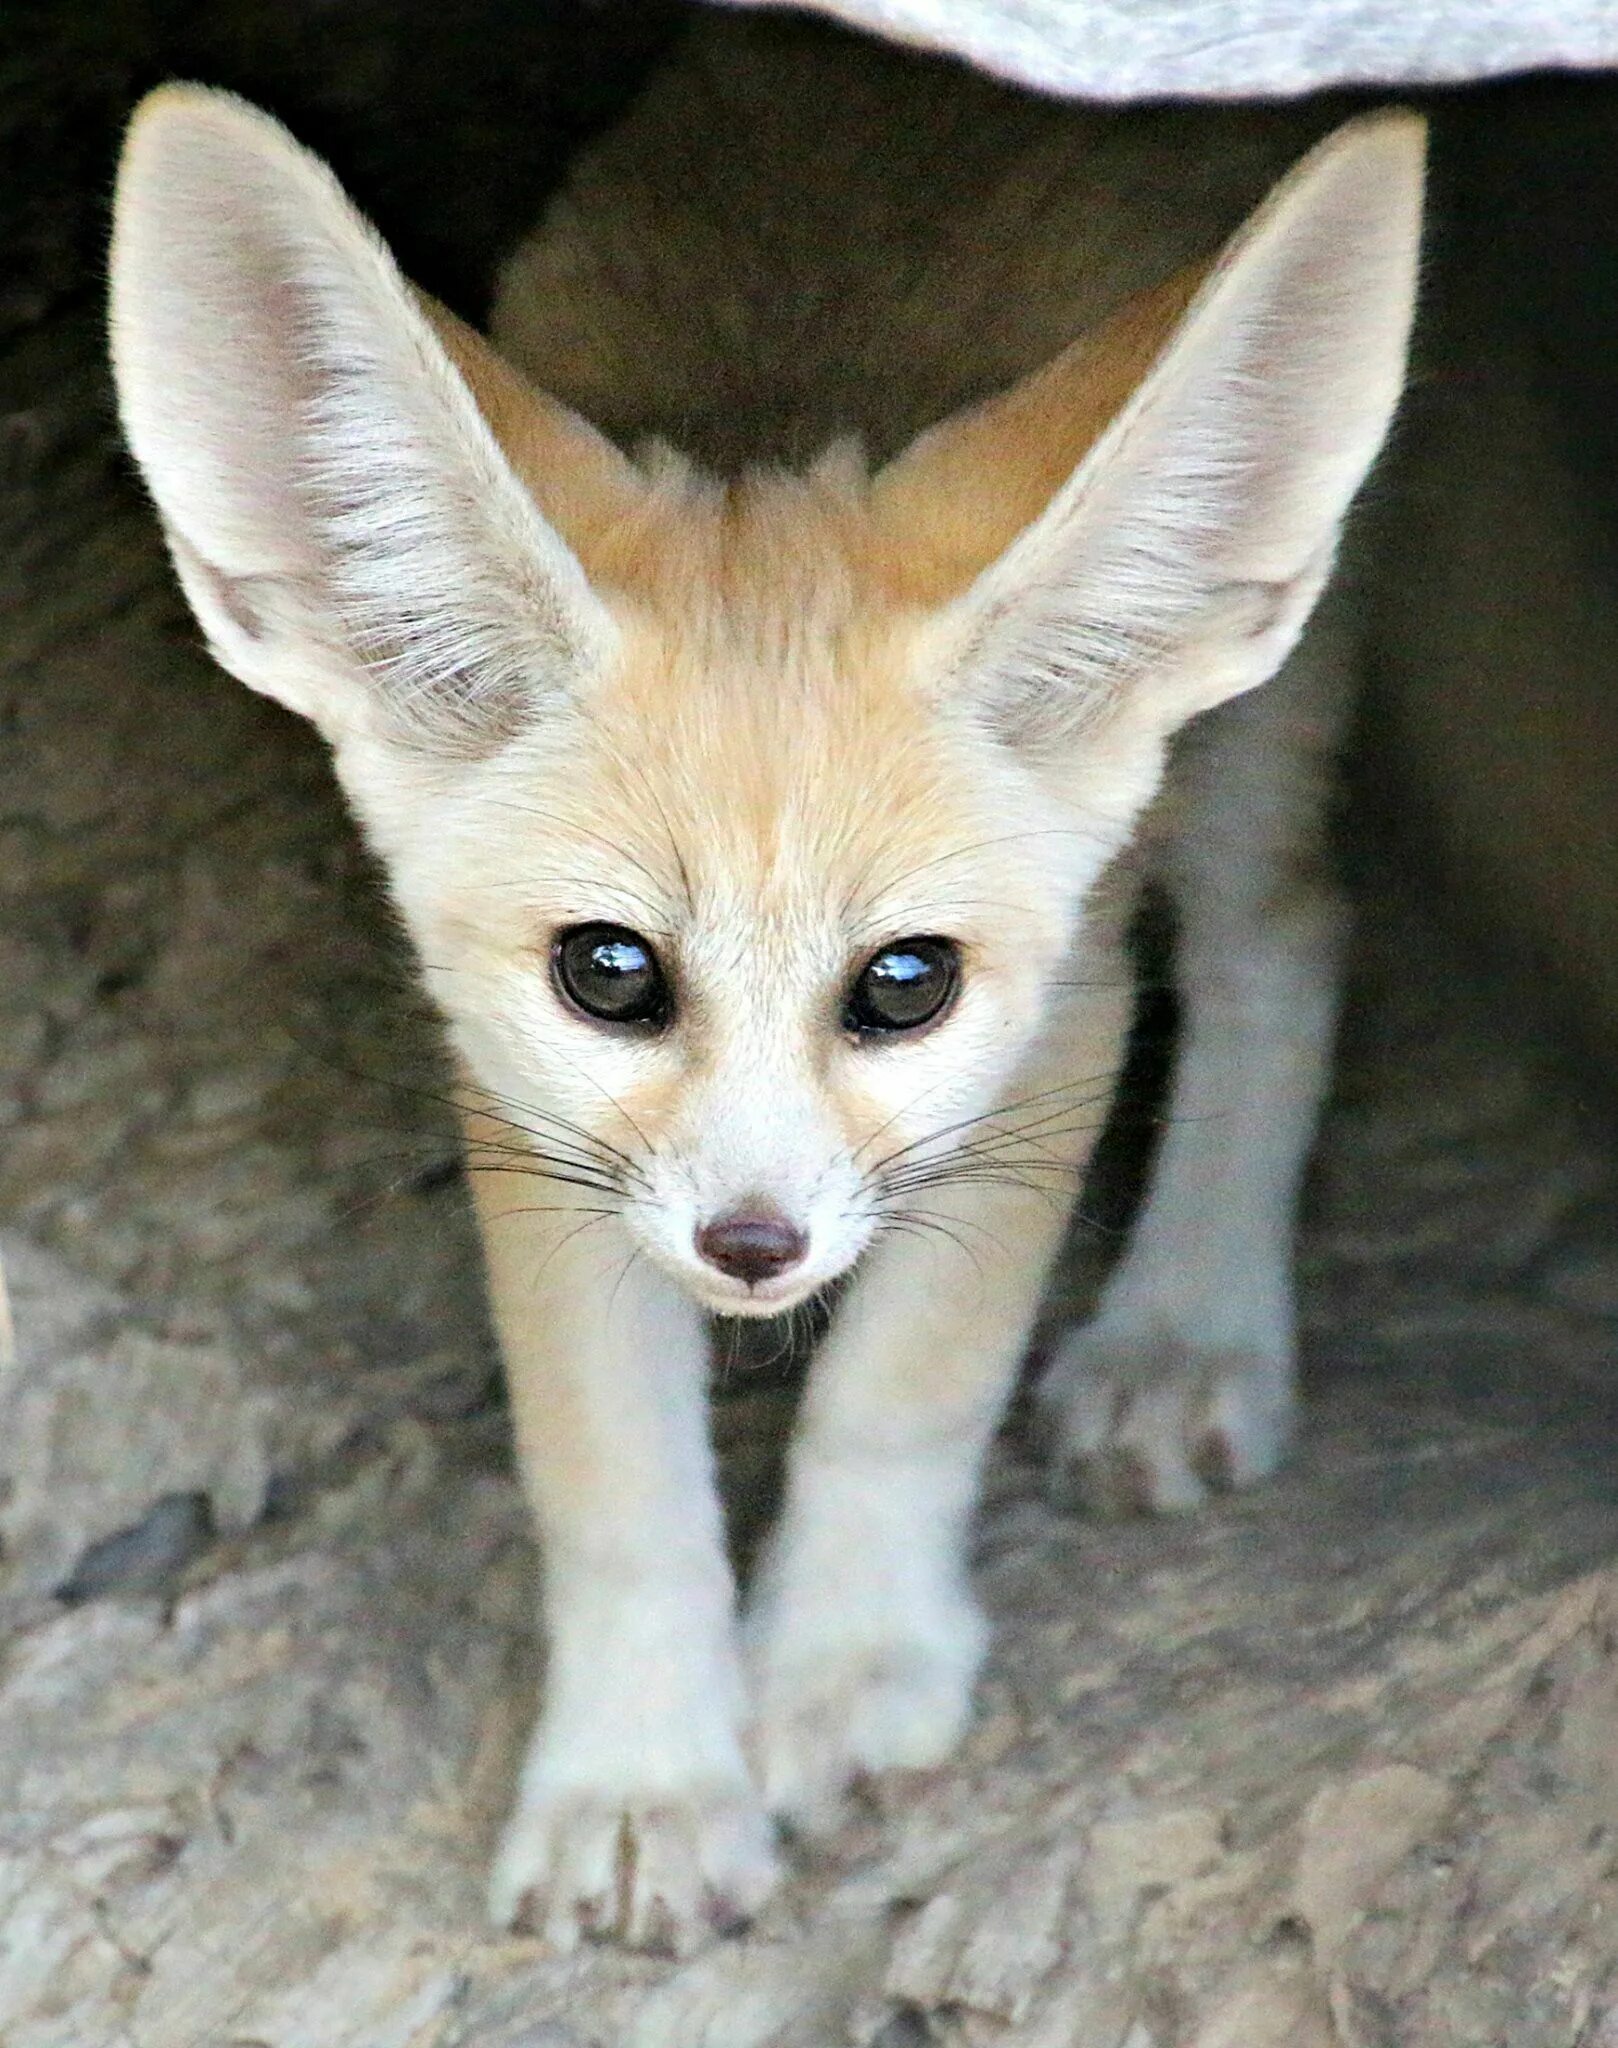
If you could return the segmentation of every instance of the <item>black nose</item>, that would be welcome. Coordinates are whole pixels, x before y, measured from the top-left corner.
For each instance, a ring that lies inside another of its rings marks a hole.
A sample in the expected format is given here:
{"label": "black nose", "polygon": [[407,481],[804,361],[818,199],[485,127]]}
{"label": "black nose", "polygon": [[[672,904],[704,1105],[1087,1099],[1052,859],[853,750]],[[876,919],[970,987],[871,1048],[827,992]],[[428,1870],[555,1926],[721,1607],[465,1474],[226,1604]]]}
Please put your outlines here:
{"label": "black nose", "polygon": [[751,1204],[699,1228],[694,1239],[699,1255],[725,1274],[752,1283],[772,1278],[802,1261],[809,1245],[806,1234],[767,1204]]}

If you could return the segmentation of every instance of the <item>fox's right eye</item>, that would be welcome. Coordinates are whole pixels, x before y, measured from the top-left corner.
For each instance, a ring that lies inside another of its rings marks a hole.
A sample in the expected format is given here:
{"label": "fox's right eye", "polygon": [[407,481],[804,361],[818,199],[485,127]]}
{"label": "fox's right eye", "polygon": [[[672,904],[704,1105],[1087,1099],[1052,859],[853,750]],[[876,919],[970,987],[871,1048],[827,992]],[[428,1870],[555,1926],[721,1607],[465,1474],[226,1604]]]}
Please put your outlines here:
{"label": "fox's right eye", "polygon": [[551,950],[552,975],[559,992],[577,1011],[603,1023],[659,1028],[668,1021],[672,1006],[669,985],[652,946],[632,929],[604,923],[591,923],[570,927],[557,934]]}

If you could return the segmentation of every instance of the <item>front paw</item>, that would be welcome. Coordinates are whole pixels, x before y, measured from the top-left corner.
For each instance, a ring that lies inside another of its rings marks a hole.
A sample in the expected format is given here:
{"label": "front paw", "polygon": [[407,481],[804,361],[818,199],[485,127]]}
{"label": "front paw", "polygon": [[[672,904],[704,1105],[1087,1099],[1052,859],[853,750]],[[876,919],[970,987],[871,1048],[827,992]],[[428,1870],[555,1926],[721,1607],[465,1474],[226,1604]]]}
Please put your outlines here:
{"label": "front paw", "polygon": [[1105,1516],[1193,1511],[1213,1494],[1243,1487],[1268,1476],[1283,1459],[1294,1431],[1295,1410],[1290,1359],[1267,1348],[1202,1344],[1173,1332],[1104,1315],[1062,1344],[1038,1389],[1037,1400],[1050,1440],[1056,1490],[1090,1513]]}
{"label": "front paw", "polygon": [[623,1783],[581,1783],[547,1752],[542,1739],[529,1761],[519,1796],[500,1843],[489,1886],[490,1914],[499,1927],[532,1930],[557,1952],[569,1952],[583,1939],[616,1939],[630,1948],[685,1956],[715,1935],[739,1931],[768,1897],[778,1876],[770,1826],[750,1783],[742,1775],[636,1787],[625,1772]]}
{"label": "front paw", "polygon": [[857,1781],[887,1770],[930,1770],[945,1761],[956,1747],[970,1716],[972,1689],[988,1635],[983,1618],[964,1600],[918,1628],[913,1617],[895,1618],[886,1631],[853,1633],[830,1617],[826,1626],[774,1627],[756,1662],[752,1755],[768,1809],[804,1833],[824,1832],[839,1821],[845,1794]]}

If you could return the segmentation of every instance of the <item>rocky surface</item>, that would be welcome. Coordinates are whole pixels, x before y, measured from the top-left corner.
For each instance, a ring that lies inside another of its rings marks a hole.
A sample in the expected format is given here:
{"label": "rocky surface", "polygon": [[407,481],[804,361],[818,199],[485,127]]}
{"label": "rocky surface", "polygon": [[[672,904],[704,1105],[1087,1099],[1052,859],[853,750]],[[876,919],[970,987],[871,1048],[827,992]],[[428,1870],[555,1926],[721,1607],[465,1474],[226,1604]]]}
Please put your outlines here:
{"label": "rocky surface", "polygon": [[[1322,1145],[1302,1252],[1311,1404],[1302,1454],[1279,1483],[1189,1524],[1086,1526],[1045,1504],[1037,1465],[1014,1427],[994,1467],[977,1568],[1000,1634],[962,1763],[929,1784],[882,1786],[745,1936],[681,1965],[594,1951],[563,1963],[481,1925],[480,1876],[536,1693],[533,1576],[431,1043],[376,887],[312,740],[203,661],[115,449],[89,299],[69,290],[32,299],[0,357],[0,1237],[18,1342],[0,1346],[0,2038],[8,2048],[1440,2048],[1614,2048],[1618,2041],[1618,1142],[1528,1003],[1459,950],[1444,903],[1358,832],[1361,943],[1337,1095]],[[717,1422],[743,1523],[760,1504],[788,1405],[784,1375],[728,1373]]]}
{"label": "rocky surface", "polygon": [[1043,90],[1109,100],[1176,95],[1198,97],[1301,92],[1342,83],[1438,83],[1555,66],[1609,66],[1618,61],[1618,21],[1606,0],[1442,0],[1417,8],[1386,0],[1226,0],[1214,11],[1202,0],[1029,0],[812,0],[812,4],[854,26],[927,48],[951,51],[1007,77]]}

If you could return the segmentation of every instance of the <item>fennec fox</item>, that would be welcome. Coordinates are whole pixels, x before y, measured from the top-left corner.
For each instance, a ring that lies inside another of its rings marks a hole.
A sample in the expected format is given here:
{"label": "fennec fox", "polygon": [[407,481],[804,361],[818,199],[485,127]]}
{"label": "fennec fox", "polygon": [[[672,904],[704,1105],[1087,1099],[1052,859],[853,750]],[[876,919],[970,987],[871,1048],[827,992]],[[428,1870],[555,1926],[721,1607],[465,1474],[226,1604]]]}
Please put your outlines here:
{"label": "fennec fox", "polygon": [[[525,1481],[540,1531],[549,1662],[543,1709],[492,1880],[493,1911],[566,1945],[589,1933],[680,1950],[756,1908],[777,1870],[768,1816],[823,1824],[859,1773],[942,1760],[960,1734],[986,1636],[962,1564],[975,1486],[1116,1068],[1129,1005],[1119,934],[1137,883],[1130,847],[1183,725],[1288,667],[1279,685],[1204,723],[1152,858],[1179,898],[1187,1022],[1155,1193],[1094,1325],[1068,1342],[1049,1383],[1063,1449],[1097,1493],[1171,1509],[1270,1470],[1291,1426],[1290,1208],[1327,1057],[1337,912],[1317,870],[1317,791],[1351,656],[1346,621],[1309,618],[1401,387],[1416,267],[1424,131],[1400,112],[1351,122],[1304,159],[1216,259],[1212,252],[1321,124],[1318,111],[1103,114],[1034,103],[961,70],[793,24],[711,20],[592,155],[506,275],[496,328],[505,359],[410,288],[328,174],[271,121],[229,97],[182,86],[154,94],[134,120],[117,197],[111,324],[124,423],[194,610],[224,667],[314,721],[390,881],[465,1076],[469,1157]],[[849,1275],[802,1407],[784,1510],[739,1630],[705,1430],[706,1316],[776,1315]]]}

